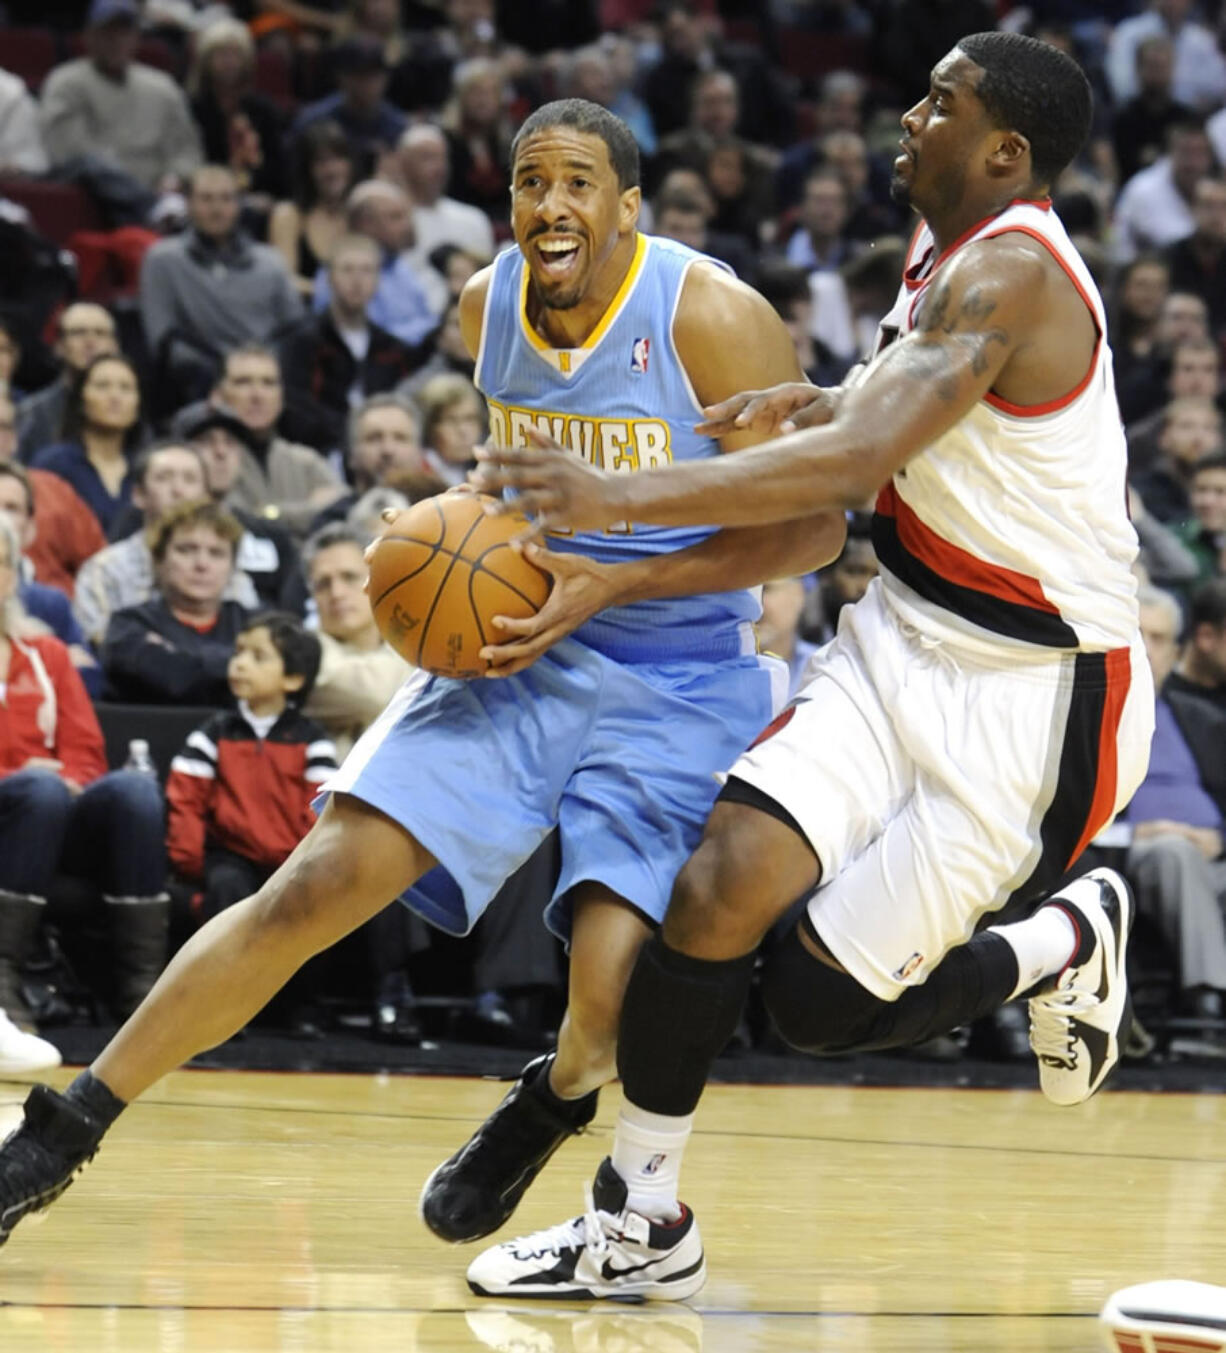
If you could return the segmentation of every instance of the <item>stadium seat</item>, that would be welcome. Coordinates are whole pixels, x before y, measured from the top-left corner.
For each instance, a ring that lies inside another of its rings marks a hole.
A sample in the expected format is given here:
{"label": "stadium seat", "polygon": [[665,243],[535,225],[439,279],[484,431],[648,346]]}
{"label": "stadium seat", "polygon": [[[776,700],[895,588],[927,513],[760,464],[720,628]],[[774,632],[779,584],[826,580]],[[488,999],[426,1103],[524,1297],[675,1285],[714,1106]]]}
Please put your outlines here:
{"label": "stadium seat", "polygon": [[60,60],[58,39],[52,30],[34,27],[14,27],[5,29],[0,47],[0,63],[7,70],[23,78],[32,91],[37,91],[46,75]]}
{"label": "stadium seat", "polygon": [[38,231],[49,240],[62,247],[74,232],[81,229],[96,230],[105,227],[100,214],[91,196],[76,185],[24,178],[2,178],[0,182],[0,197],[7,198],[28,210]]}
{"label": "stadium seat", "polygon": [[298,103],[294,93],[290,61],[283,51],[273,47],[261,47],[256,52],[254,75],[254,87],[284,110],[293,108]]}
{"label": "stadium seat", "polygon": [[861,73],[868,73],[870,50],[868,40],[863,37],[823,33],[796,27],[789,27],[779,30],[778,44],[781,63],[789,73],[802,79],[814,79],[835,70],[848,70]]}
{"label": "stadium seat", "polygon": [[171,762],[190,732],[218,711],[212,708],[122,704],[102,702],[95,706],[106,744],[107,763],[113,769],[122,768],[128,757],[130,742],[135,739],[143,739],[148,742],[151,756],[162,782],[166,780]]}

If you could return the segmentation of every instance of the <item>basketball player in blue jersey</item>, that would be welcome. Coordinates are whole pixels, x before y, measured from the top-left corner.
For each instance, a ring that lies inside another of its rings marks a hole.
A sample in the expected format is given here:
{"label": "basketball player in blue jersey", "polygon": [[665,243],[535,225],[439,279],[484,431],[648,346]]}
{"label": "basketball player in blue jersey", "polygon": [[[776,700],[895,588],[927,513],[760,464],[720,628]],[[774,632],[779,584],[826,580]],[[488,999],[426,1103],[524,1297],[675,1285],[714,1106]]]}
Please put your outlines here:
{"label": "basketball player in blue jersey", "polygon": [[1137,622],[1134,533],[1126,515],[1126,459],[1101,296],[1052,208],[1047,189],[1082,146],[1092,120],[1090,87],[1077,65],[1053,47],[1012,33],[968,35],[933,70],[927,94],[904,115],[895,194],[922,212],[895,305],[880,325],[876,355],[837,398],[794,387],[731,401],[711,411],[712,432],[811,407],[818,424],[724,462],[672,466],[625,481],[563,453],[540,431],[529,448],[487,448],[478,485],[514,488],[540,525],[590,531],[617,520],[750,526],[860,503],[877,492],[873,534],[881,573],[859,602],[842,610],[837,637],[814,657],[793,703],[734,765],[698,850],[681,871],[664,924],[640,950],[624,998],[617,1050],[625,1098],[610,1157],[599,1167],[584,1216],[487,1251],[470,1265],[469,1282],[480,1294],[529,1298],[688,1297],[703,1284],[705,1257],[693,1214],[678,1201],[678,1170],[709,1068],[736,1025],[762,937],[800,898],[799,918],[763,963],[762,994],[780,1032],[795,1046],[826,1054],[907,1045],[969,1022],[1011,999],[1027,997],[1041,1089],[1056,1104],[1077,1105],[1103,1086],[1131,1020],[1124,960],[1133,905],[1126,881],[1108,869],[1060,884],[1086,845],[1129,799],[1145,773],[1153,724],[1153,688]]}
{"label": "basketball player in blue jersey", "polygon": [[[556,578],[550,599],[532,626],[507,626],[496,681],[412,677],[348,757],[311,832],[263,889],[205,925],[177,955],[143,1005],[63,1096],[39,1085],[28,1096],[23,1123],[0,1149],[0,1243],[22,1216],[55,1200],[127,1103],[172,1069],[241,1029],[303,963],[403,894],[432,922],[463,934],[506,879],[556,825],[561,834],[562,871],[547,919],[571,944],[570,1002],[556,1053],[530,1066],[491,1121],[432,1178],[421,1203],[428,1225],[448,1241],[474,1239],[501,1225],[550,1153],[593,1117],[597,1088],[614,1074],[618,1017],[634,955],[663,918],[676,872],[697,843],[723,773],[775,713],[782,665],[755,654],[756,583],[813,569],[837,555],[845,533],[842,512],[824,512],[783,526],[721,532],[620,523],[556,541],[533,557]],[[467,285],[460,320],[490,406],[495,441],[525,446],[530,428],[545,427],[594,469],[629,475],[717,455],[757,439],[740,431],[716,441],[693,431],[702,407],[745,388],[801,377],[788,332],[764,300],[715,263],[675,243],[639,235],[638,148],[625,124],[595,104],[571,100],[542,108],[524,123],[513,149],[512,217],[517,246]]]}

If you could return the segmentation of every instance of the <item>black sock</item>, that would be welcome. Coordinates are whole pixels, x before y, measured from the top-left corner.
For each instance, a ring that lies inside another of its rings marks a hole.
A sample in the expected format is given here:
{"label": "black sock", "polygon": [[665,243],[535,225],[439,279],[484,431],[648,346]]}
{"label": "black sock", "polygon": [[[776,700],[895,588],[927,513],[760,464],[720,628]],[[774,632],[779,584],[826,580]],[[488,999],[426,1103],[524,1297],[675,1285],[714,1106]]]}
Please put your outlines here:
{"label": "black sock", "polygon": [[75,1078],[64,1092],[64,1098],[80,1107],[106,1131],[128,1105],[124,1101],[115,1096],[105,1084],[87,1068]]}
{"label": "black sock", "polygon": [[595,1090],[578,1098],[569,1099],[559,1096],[551,1086],[549,1076],[556,1054],[550,1054],[539,1066],[529,1085],[534,1094],[556,1115],[578,1127],[585,1126],[594,1115],[599,1090]]}
{"label": "black sock", "polygon": [[627,988],[619,1029],[618,1067],[627,1099],[642,1109],[672,1117],[692,1114],[700,1098],[712,1064],[734,1033],[748,990],[757,954],[719,961],[697,959],[669,947],[658,932],[641,948]]}

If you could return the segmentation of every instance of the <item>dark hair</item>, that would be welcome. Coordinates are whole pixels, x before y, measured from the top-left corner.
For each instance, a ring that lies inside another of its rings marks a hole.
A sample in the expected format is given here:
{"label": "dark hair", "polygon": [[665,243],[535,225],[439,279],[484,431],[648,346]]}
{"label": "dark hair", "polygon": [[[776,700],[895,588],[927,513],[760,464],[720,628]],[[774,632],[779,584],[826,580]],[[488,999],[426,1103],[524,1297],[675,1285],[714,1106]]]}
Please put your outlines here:
{"label": "dark hair", "polygon": [[232,559],[236,558],[239,543],[243,534],[243,528],[236,518],[208,498],[180,503],[167,510],[158,520],[153,528],[150,550],[154,562],[160,564],[164,559],[177,530],[205,527],[214,531],[216,535],[230,546]]}
{"label": "dark hair", "polygon": [[811,295],[808,272],[804,268],[777,261],[772,261],[763,265],[757,277],[757,289],[779,314],[786,315],[788,307],[797,302],[807,302],[811,300]]}
{"label": "dark hair", "polygon": [[141,396],[139,376],[134,364],[125,356],[120,353],[103,353],[93,358],[86,367],[74,373],[67,393],[61,425],[61,436],[68,441],[81,441],[85,427],[83,391],[93,371],[103,363],[116,363],[122,365],[130,372],[137,387],[138,402],[136,418],[125,434],[125,448],[129,450],[141,434]]}
{"label": "dark hair", "polygon": [[192,456],[200,464],[203,475],[203,461],[199,452],[184,441],[173,437],[159,439],[144,449],[137,455],[132,464],[133,482],[144,489],[153,458],[159,453],[169,450],[180,450]]}
{"label": "dark hair", "polygon": [[22,486],[26,500],[28,515],[33,518],[35,510],[35,504],[33,487],[28,473],[24,466],[16,462],[0,462],[0,477],[8,477],[14,479]]}
{"label": "dark hair", "polygon": [[303,676],[303,684],[300,689],[288,694],[288,703],[298,707],[308,698],[317,678],[321,662],[322,651],[320,641],[315,634],[305,629],[300,619],[287,611],[265,610],[254,614],[243,623],[240,633],[248,633],[258,628],[266,628],[272,644],[281,657],[286,676]]}
{"label": "dark hair", "polygon": [[1030,144],[1034,185],[1049,186],[1080,151],[1089,134],[1092,115],[1092,96],[1089,82],[1077,63],[1056,47],[1019,34],[1003,32],[985,32],[962,37],[956,46],[984,71],[975,92],[995,125],[1024,135]]}
{"label": "dark hair", "polygon": [[655,201],[654,208],[657,221],[668,211],[677,211],[688,215],[695,214],[706,220],[706,207],[699,196],[683,187],[674,187],[661,190]]}
{"label": "dark hair", "polygon": [[523,122],[513,140],[510,151],[512,170],[523,140],[541,131],[557,126],[566,126],[582,133],[597,136],[605,143],[610,162],[617,176],[620,192],[640,185],[640,160],[638,144],[626,123],[600,105],[583,99],[565,99],[548,103],[536,110]]}
{"label": "dark hair", "polygon": [[294,144],[292,173],[293,199],[300,211],[307,212],[319,201],[311,168],[315,161],[328,155],[343,157],[349,161],[351,168],[350,188],[358,181],[360,168],[358,154],[338,123],[330,119],[324,119],[308,126],[299,136]]}
{"label": "dark hair", "polygon": [[1193,476],[1203,471],[1209,471],[1226,470],[1226,452],[1214,452],[1208,454],[1196,462],[1192,469]]}
{"label": "dark hair", "polygon": [[1205,582],[1192,593],[1188,608],[1190,633],[1203,624],[1218,626],[1226,624],[1226,578],[1218,577]]}

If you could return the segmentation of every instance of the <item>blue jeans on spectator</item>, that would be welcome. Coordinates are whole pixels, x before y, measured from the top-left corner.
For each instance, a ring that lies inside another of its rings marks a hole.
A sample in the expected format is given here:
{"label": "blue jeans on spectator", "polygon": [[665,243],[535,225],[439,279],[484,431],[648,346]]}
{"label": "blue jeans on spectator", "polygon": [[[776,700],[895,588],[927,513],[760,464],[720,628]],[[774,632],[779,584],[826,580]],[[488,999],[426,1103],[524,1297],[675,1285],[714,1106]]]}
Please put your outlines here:
{"label": "blue jeans on spectator", "polygon": [[59,777],[46,770],[26,769],[0,778],[0,889],[45,898],[57,873],[68,873],[94,882],[107,897],[149,898],[162,893],[165,885],[164,812],[161,791],[154,779],[122,769],[105,775],[74,796]]}

